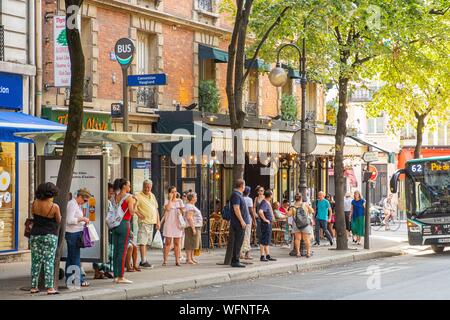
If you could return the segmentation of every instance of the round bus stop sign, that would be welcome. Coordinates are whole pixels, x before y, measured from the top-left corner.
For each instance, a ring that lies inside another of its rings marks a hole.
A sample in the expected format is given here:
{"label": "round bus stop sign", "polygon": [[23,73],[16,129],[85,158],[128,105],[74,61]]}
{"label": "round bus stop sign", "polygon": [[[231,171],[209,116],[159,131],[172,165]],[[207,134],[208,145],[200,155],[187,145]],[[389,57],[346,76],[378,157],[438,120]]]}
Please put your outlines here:
{"label": "round bus stop sign", "polygon": [[376,167],[371,165],[369,167],[369,171],[372,173],[369,179],[369,181],[375,182],[378,175],[378,171]]}
{"label": "round bus stop sign", "polygon": [[121,67],[126,69],[129,66],[133,59],[135,48],[135,47],[131,39],[127,38],[121,38],[116,42],[115,47],[115,52],[116,58]]}

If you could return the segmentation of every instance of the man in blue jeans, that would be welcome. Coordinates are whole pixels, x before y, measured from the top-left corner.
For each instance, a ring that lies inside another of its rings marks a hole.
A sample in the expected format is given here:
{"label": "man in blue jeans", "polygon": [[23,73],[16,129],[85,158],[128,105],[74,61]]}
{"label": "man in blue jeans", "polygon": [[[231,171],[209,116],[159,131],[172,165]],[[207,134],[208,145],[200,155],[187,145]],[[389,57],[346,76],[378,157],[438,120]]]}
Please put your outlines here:
{"label": "man in blue jeans", "polygon": [[316,214],[315,237],[315,241],[314,245],[320,245],[320,229],[322,229],[326,238],[330,241],[330,245],[333,245],[333,239],[331,235],[328,230],[328,224],[331,220],[332,213],[331,206],[328,200],[324,199],[325,195],[323,191],[318,192],[318,199],[316,202],[317,206],[316,210],[317,214]]}

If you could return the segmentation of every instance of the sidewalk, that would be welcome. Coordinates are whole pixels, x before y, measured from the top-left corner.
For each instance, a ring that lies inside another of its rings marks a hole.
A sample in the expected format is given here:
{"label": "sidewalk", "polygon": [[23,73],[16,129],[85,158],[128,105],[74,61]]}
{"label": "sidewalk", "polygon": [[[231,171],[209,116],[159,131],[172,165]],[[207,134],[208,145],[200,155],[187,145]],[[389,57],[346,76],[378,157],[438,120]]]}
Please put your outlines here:
{"label": "sidewalk", "polygon": [[271,247],[271,255],[279,261],[266,263],[259,261],[259,249],[253,249],[252,253],[254,260],[245,268],[235,268],[216,264],[224,261],[225,249],[216,249],[202,252],[198,260],[200,264],[195,266],[183,264],[179,267],[175,266],[173,254],[169,259],[169,266],[162,267],[162,250],[150,250],[149,255],[149,262],[154,265],[154,269],[143,269],[142,272],[126,273],[126,278],[132,280],[133,284],[115,285],[111,279],[94,280],[90,262],[82,264],[87,273],[86,279],[91,283],[91,287],[78,290],[59,289],[61,294],[56,296],[48,296],[44,293],[32,295],[27,291],[21,290],[21,288],[29,288],[30,278],[30,260],[18,263],[10,263],[0,264],[0,300],[9,299],[28,299],[32,300],[51,299],[59,300],[102,299],[112,300],[119,299],[133,299],[172,293],[178,291],[225,283],[232,281],[239,281],[279,274],[295,272],[305,272],[339,264],[344,264],[357,261],[382,258],[402,254],[402,249],[408,246],[406,240],[399,239],[395,240],[382,236],[373,236],[371,240],[371,250],[364,250],[362,246],[356,246],[349,242],[349,247],[353,250],[338,251],[327,245],[313,248],[313,256],[309,259],[289,256],[290,247]]}

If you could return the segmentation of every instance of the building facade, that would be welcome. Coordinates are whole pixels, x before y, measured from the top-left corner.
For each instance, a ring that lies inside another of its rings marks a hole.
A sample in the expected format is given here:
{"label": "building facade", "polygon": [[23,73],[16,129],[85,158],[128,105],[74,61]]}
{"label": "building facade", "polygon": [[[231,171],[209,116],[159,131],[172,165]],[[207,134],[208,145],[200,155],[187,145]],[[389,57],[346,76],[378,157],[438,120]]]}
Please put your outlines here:
{"label": "building facade", "polygon": [[1,0],[0,5],[0,121],[2,127],[0,131],[0,261],[6,252],[8,257],[12,257],[28,248],[27,238],[22,237],[24,220],[28,217],[30,199],[33,195],[33,187],[29,183],[29,177],[32,173],[32,149],[26,144],[17,142],[7,132],[5,128],[9,122],[11,113],[28,114],[34,114],[34,86],[36,71],[34,55],[35,41],[34,18],[35,10],[34,1],[18,0]]}

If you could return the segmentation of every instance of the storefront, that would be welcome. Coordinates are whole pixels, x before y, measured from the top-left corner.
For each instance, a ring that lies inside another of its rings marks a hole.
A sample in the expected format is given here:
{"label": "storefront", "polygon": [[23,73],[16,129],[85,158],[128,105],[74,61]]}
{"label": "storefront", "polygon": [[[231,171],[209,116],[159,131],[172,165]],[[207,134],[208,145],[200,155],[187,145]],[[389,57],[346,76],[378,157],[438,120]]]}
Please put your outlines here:
{"label": "storefront", "polygon": [[[209,216],[220,210],[229,198],[233,188],[233,132],[230,128],[228,116],[220,114],[212,115],[194,111],[167,112],[160,112],[160,120],[156,126],[156,132],[167,133],[177,132],[196,135],[192,143],[183,147],[178,144],[161,144],[153,149],[153,159],[152,168],[157,185],[155,189],[159,202],[163,204],[166,199],[168,186],[174,185],[180,193],[191,190],[197,192],[199,200],[197,204],[208,226],[203,233],[203,246],[209,246]],[[273,189],[274,199],[281,202],[284,198],[293,201],[295,193],[299,192],[300,169],[299,156],[292,147],[292,137],[297,128],[284,121],[269,122],[263,119],[249,117],[242,132],[242,145],[243,155],[241,160],[245,164],[244,177],[246,184],[252,188],[251,198],[255,196],[256,186]],[[334,136],[317,134],[317,147],[307,158],[307,194],[309,199],[314,199],[319,190],[328,191],[330,184],[329,177],[334,151]],[[346,146],[343,153],[347,156],[354,155],[361,157],[368,147],[346,137]]]}
{"label": "storefront", "polygon": [[28,188],[29,184],[28,169],[28,151],[25,144],[34,142],[14,135],[21,132],[48,132],[66,130],[61,125],[25,114],[24,109],[24,80],[22,75],[0,72],[0,254],[16,252],[22,249],[20,243],[25,241],[21,235],[21,224],[28,216]]}

